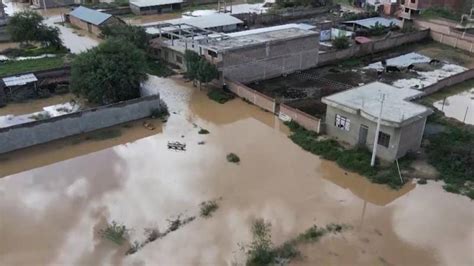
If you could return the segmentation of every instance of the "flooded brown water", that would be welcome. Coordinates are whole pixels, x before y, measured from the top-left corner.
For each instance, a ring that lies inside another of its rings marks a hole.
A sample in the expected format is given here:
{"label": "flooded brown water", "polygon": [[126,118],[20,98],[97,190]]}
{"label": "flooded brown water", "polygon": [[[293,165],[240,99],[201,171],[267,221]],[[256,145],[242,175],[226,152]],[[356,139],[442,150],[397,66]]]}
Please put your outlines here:
{"label": "flooded brown water", "polygon": [[[392,191],[383,186],[369,183],[363,177],[344,171],[332,163],[304,151],[289,140],[287,129],[276,117],[238,99],[222,105],[210,101],[204,93],[177,79],[152,78],[147,85],[157,88],[170,108],[171,115],[167,123],[155,131],[147,131],[139,124],[125,129],[120,137],[101,141],[86,141],[73,145],[65,140],[5,155],[9,160],[0,160],[0,168],[5,176],[0,179],[0,265],[234,265],[241,265],[246,260],[239,246],[250,242],[250,226],[254,218],[262,217],[272,223],[272,239],[278,245],[314,224],[323,225],[332,222],[352,225],[353,229],[340,235],[324,237],[319,243],[300,246],[304,259],[293,261],[292,265],[473,265],[474,223],[474,204],[466,197],[443,192],[441,183],[431,182],[423,186],[408,185],[399,191]],[[219,208],[209,219],[199,218],[163,238],[149,244],[133,255],[124,256],[125,249],[100,238],[96,232],[114,219],[132,229],[130,240],[143,240],[145,228],[156,227],[164,231],[168,224],[166,220],[179,214],[198,215],[200,202],[221,197]],[[166,147],[167,141],[180,141],[188,144],[185,152],[170,151]],[[242,159],[239,165],[228,163],[225,158],[230,151],[235,153]],[[209,129],[210,135],[197,134],[200,127]]]}

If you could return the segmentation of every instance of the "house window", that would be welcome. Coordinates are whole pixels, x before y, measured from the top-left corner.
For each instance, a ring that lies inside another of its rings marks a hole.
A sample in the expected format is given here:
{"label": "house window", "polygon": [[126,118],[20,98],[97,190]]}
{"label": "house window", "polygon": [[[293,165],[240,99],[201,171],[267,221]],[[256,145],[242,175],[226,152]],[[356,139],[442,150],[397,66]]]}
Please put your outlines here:
{"label": "house window", "polygon": [[414,3],[412,4],[416,3],[416,0],[411,0],[411,3]]}
{"label": "house window", "polygon": [[182,57],[178,55],[176,55],[176,62],[180,64],[182,64]]}
{"label": "house window", "polygon": [[383,146],[387,148],[389,147],[390,139],[390,135],[383,132],[379,131],[378,142],[378,144]]}
{"label": "house window", "polygon": [[336,114],[335,122],[335,126],[340,129],[343,130],[349,131],[350,129],[350,119],[347,118],[340,115]]}

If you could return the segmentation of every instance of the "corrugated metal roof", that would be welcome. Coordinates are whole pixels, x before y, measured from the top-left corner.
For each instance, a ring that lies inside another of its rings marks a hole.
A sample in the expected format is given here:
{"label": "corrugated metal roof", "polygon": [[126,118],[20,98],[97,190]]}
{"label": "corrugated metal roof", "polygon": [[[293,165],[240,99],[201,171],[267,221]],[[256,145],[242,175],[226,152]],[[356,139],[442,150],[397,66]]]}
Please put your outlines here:
{"label": "corrugated metal roof", "polygon": [[163,5],[175,4],[185,2],[182,0],[131,0],[130,3],[131,4],[140,7],[156,6]]}
{"label": "corrugated metal roof", "polygon": [[389,19],[381,17],[372,17],[374,18],[369,18],[365,19],[357,20],[342,22],[345,23],[353,23],[360,26],[367,28],[369,28],[373,26],[378,22],[380,24],[385,27],[389,27],[391,23],[392,23],[397,26],[399,26],[401,22],[399,20],[395,19]]}
{"label": "corrugated metal roof", "polygon": [[7,87],[12,86],[18,86],[37,81],[37,79],[35,75],[31,73],[32,74],[26,74],[24,75],[7,77],[2,79],[5,84]]}
{"label": "corrugated metal roof", "polygon": [[112,15],[101,12],[81,6],[80,6],[74,10],[69,14],[82,20],[98,26],[111,17],[112,17]]}

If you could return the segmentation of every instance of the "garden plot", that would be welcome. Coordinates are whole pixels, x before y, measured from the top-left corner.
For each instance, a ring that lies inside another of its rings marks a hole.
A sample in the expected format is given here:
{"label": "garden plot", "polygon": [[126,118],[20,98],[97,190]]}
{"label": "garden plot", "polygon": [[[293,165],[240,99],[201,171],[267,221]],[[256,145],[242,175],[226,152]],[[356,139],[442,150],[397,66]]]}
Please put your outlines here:
{"label": "garden plot", "polygon": [[[467,70],[467,68],[444,61],[440,61],[414,52],[410,53],[386,60],[387,66],[392,66],[397,67],[400,71],[397,72],[411,73],[415,75],[415,77],[403,77],[389,80],[389,83],[394,86],[400,88],[422,89],[428,86],[435,84],[441,80],[465,71]],[[384,69],[381,61],[369,65],[363,69],[374,69],[378,71],[383,71]]]}

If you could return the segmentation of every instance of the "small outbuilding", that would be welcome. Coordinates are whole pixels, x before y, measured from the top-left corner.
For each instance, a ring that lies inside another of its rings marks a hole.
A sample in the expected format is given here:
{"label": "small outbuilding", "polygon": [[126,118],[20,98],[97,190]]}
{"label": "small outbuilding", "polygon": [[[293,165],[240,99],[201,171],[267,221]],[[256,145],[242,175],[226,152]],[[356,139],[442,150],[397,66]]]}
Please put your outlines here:
{"label": "small outbuilding", "polygon": [[101,32],[101,28],[108,25],[112,25],[116,24],[123,23],[123,21],[109,14],[105,13],[92,9],[87,8],[82,6],[80,6],[75,9],[69,14],[68,19],[71,24],[80,28],[96,35],[99,35]]}
{"label": "small outbuilding", "polygon": [[352,146],[362,146],[372,149],[374,144],[378,119],[382,103],[381,124],[377,141],[377,157],[391,162],[403,156],[409,151],[417,151],[420,147],[427,117],[433,111],[424,106],[409,101],[420,96],[423,92],[412,89],[401,89],[379,82],[374,82],[356,88],[338,93],[322,98],[322,102],[327,104],[326,117],[326,133],[331,136]]}
{"label": "small outbuilding", "polygon": [[168,13],[177,10],[181,9],[181,5],[183,4],[184,0],[130,0],[129,5],[132,12],[137,15],[146,15],[153,14]]}

